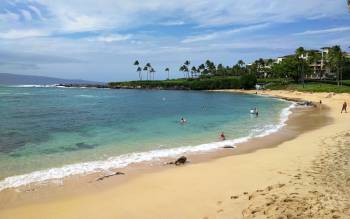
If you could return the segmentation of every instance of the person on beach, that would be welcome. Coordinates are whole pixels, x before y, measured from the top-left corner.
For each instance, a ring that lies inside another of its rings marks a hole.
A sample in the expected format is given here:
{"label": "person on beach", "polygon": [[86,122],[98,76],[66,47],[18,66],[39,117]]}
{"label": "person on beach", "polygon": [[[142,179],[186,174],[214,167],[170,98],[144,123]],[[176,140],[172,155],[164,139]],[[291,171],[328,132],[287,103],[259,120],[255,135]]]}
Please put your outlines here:
{"label": "person on beach", "polygon": [[224,132],[221,132],[220,138],[223,142],[226,138],[224,134]]}
{"label": "person on beach", "polygon": [[347,104],[346,100],[343,104],[341,111],[342,114],[343,112],[344,110],[346,114],[347,112]]}

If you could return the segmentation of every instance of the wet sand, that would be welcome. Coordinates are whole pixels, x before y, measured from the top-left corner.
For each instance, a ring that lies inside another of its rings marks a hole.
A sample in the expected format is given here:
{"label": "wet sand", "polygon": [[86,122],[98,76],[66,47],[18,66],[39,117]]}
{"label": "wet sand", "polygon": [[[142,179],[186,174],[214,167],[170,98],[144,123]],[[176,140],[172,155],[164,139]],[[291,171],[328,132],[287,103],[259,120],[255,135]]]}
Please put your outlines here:
{"label": "wet sand", "polygon": [[[148,164],[124,170],[127,175],[119,175],[108,178],[100,182],[96,182],[97,174],[87,177],[76,176],[65,181],[63,186],[53,184],[40,187],[31,187],[18,192],[8,190],[0,193],[0,218],[249,218],[255,216],[262,218],[285,218],[289,215],[285,212],[291,211],[293,216],[298,217],[296,208],[306,204],[300,200],[315,206],[311,200],[318,199],[314,191],[323,192],[321,189],[312,187],[315,180],[323,181],[320,177],[328,174],[310,174],[321,156],[330,156],[334,153],[322,155],[322,149],[336,145],[340,147],[334,136],[346,135],[347,127],[344,122],[349,122],[349,118],[346,114],[340,119],[338,109],[339,103],[350,96],[346,94],[333,96],[324,100],[323,109],[317,108],[307,112],[295,112],[290,120],[288,125],[279,132],[266,137],[254,139],[246,143],[240,145],[235,149],[226,149],[213,153],[198,155],[189,155],[192,164],[179,167],[168,166],[155,163],[151,169]],[[264,92],[268,94],[288,98],[302,98],[317,101],[329,94],[304,94],[285,92]],[[343,216],[346,212],[346,208],[338,204],[333,211],[322,203],[329,217]],[[325,146],[324,141],[328,136],[330,143]],[[323,171],[325,163],[321,163],[317,163]],[[294,194],[294,190],[306,191]],[[324,191],[323,195],[329,199],[329,195]],[[346,200],[339,198],[341,202],[346,204]],[[301,189],[297,189],[299,179]],[[344,174],[345,183],[348,177]]]}

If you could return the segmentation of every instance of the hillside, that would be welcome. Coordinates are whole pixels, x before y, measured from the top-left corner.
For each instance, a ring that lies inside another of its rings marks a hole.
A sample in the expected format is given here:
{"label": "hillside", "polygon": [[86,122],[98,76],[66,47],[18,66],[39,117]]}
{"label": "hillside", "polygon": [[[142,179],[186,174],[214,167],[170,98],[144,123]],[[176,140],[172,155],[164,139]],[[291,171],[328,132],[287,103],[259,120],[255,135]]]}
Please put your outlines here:
{"label": "hillside", "polygon": [[3,85],[40,85],[61,84],[98,84],[98,82],[88,81],[82,80],[62,79],[58,78],[41,76],[27,75],[10,74],[6,73],[0,73],[0,84]]}

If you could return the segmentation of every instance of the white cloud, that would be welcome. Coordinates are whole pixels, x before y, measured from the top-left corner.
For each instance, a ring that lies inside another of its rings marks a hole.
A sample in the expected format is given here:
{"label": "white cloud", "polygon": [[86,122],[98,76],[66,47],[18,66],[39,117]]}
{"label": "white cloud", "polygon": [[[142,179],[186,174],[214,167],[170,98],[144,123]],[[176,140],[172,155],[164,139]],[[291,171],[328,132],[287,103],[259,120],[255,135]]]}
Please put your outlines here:
{"label": "white cloud", "polygon": [[67,16],[62,18],[63,24],[63,30],[61,31],[70,32],[82,32],[103,29],[104,25],[103,24],[102,19],[97,18],[85,15],[75,15],[77,16],[72,15],[71,16]]}
{"label": "white cloud", "polygon": [[183,40],[182,39],[182,43],[191,43],[195,42],[213,40],[219,38],[226,37],[235,34],[248,31],[252,31],[260,29],[266,28],[271,24],[266,23],[264,24],[260,24],[247,26],[239,28],[237,28],[229,30],[213,32],[213,33],[199,35],[191,36],[188,37]]}
{"label": "white cloud", "polygon": [[344,32],[350,31],[350,27],[335,27],[337,28],[332,28],[316,30],[308,30],[303,32],[297,33],[293,34],[297,36],[310,35],[318,35],[331,33]]}
{"label": "white cloud", "polygon": [[133,36],[130,34],[124,35],[116,34],[112,34],[114,35],[101,36],[94,38],[88,39],[92,41],[93,41],[109,43],[114,42],[120,41],[124,41],[129,39]]}
{"label": "white cloud", "polygon": [[3,23],[11,22],[9,23],[14,22],[15,22],[19,21],[20,17],[18,14],[13,13],[9,11],[4,12],[6,13],[0,13],[0,21],[5,22]]}
{"label": "white cloud", "polygon": [[185,24],[185,22],[180,20],[173,20],[175,21],[171,21],[161,22],[160,25],[167,26],[180,26]]}
{"label": "white cloud", "polygon": [[40,10],[36,7],[32,5],[29,5],[28,8],[36,14],[39,18],[39,19],[44,20],[44,18]]}
{"label": "white cloud", "polygon": [[185,43],[191,43],[195,42],[211,40],[217,37],[219,35],[216,33],[210,33],[212,34],[207,34],[191,36],[187,37],[183,40],[180,42]]}
{"label": "white cloud", "polygon": [[26,10],[20,10],[23,17],[26,21],[31,21],[32,20],[32,16],[30,12]]}
{"label": "white cloud", "polygon": [[202,1],[184,0],[169,1],[159,0],[149,0],[145,1],[133,0],[101,0],[97,2],[94,0],[62,0],[58,1],[46,0],[27,0],[30,6],[34,2],[44,6],[50,14],[51,18],[47,25],[56,27],[56,32],[65,31],[71,32],[88,31],[96,31],[106,29],[128,29],[150,24],[171,25],[183,25],[184,22],[194,24],[202,27],[211,26],[234,25],[247,25],[257,23],[271,23],[290,22],[299,19],[313,19],[316,17],[331,17],[340,16],[348,13],[346,7],[346,3],[341,1],[306,0],[251,0],[247,2],[246,0],[223,0],[219,1],[211,0]]}
{"label": "white cloud", "polygon": [[19,39],[27,38],[40,37],[48,36],[48,33],[44,32],[40,30],[36,30],[32,29],[28,30],[19,30],[13,29],[6,32],[0,32],[0,39],[14,40]]}

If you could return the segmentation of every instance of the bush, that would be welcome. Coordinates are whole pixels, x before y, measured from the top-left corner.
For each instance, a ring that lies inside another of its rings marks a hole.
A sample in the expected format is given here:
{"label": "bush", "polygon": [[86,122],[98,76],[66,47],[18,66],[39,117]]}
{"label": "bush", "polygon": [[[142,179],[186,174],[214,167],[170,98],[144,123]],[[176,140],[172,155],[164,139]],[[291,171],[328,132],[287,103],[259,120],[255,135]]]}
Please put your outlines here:
{"label": "bush", "polygon": [[[254,88],[256,81],[256,77],[249,76],[243,80],[244,84],[242,86],[242,79],[235,77],[224,78],[222,77],[217,77],[202,79],[204,78],[190,79],[186,80],[186,79],[169,80],[161,81],[140,81],[118,82],[112,82],[108,84],[112,88],[133,88],[156,89],[180,89],[185,90],[183,89],[194,90],[202,90],[225,89],[236,89],[243,88],[245,89]],[[248,81],[252,79],[254,81]]]}
{"label": "bush", "polygon": [[249,74],[241,76],[240,81],[240,88],[245,89],[251,89],[255,88],[256,82],[257,84],[257,79],[255,75],[251,74]]}

